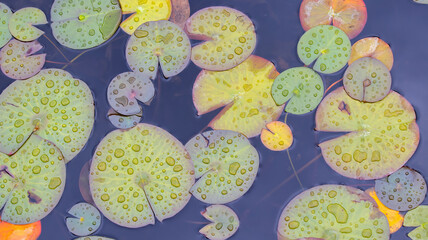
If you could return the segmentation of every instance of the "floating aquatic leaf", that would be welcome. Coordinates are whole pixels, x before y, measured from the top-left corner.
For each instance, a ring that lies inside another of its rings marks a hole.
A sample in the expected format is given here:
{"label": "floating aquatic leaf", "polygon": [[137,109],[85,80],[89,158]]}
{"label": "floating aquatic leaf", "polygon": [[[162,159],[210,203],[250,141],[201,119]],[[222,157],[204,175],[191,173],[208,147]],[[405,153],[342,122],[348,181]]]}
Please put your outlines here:
{"label": "floating aquatic leaf", "polygon": [[287,149],[292,145],[293,141],[293,137],[292,132],[288,125],[286,123],[278,121],[269,122],[266,126],[267,129],[262,129],[261,136],[260,135],[261,140],[264,145],[264,146],[273,151],[282,151]]}
{"label": "floating aquatic leaf", "polygon": [[211,240],[224,240],[229,238],[236,233],[240,225],[238,216],[236,214],[232,209],[226,206],[222,205],[212,205],[207,207],[205,211],[201,212],[202,216],[211,222],[211,223],[207,225],[198,231],[202,234],[207,238]]}
{"label": "floating aquatic leaf", "polygon": [[14,155],[9,156],[0,152],[0,179],[2,183],[0,187],[0,208],[4,208],[1,216],[4,221],[15,224],[26,224],[35,222],[40,220],[50,213],[57,204],[60,199],[64,189],[66,176],[65,167],[65,163],[59,150],[51,143],[33,134],[26,142]]}
{"label": "floating aquatic leaf", "polygon": [[365,57],[359,59],[355,61],[349,66],[345,72],[343,79],[343,83],[345,91],[347,92],[349,96],[360,101],[369,102],[376,102],[381,100],[386,97],[389,93],[391,89],[392,80],[391,79],[391,75],[388,68],[380,61],[374,58],[370,57]]}
{"label": "floating aquatic leaf", "polygon": [[357,36],[363,29],[367,21],[367,10],[363,0],[303,0],[300,9],[300,20],[303,28],[306,31],[318,25],[332,24],[345,32],[351,39]]}
{"label": "floating aquatic leaf", "polygon": [[69,231],[73,234],[79,236],[85,236],[89,235],[93,233],[100,227],[101,221],[101,216],[99,211],[95,207],[90,204],[86,203],[78,203],[71,208],[68,213],[75,217],[70,217],[66,218],[66,224]]}
{"label": "floating aquatic leaf", "polygon": [[426,205],[422,205],[406,213],[404,220],[404,226],[409,227],[418,227],[411,232],[407,235],[413,240],[421,240],[428,239],[428,206]]}
{"label": "floating aquatic leaf", "polygon": [[299,39],[297,51],[300,59],[304,64],[309,65],[315,61],[313,69],[318,72],[328,74],[337,72],[345,66],[349,59],[351,51],[351,44],[349,39],[343,31],[333,26],[327,25],[322,25],[310,29]]}
{"label": "floating aquatic leaf", "polygon": [[74,239],[75,240],[115,240],[115,239],[103,237],[95,236],[85,236],[87,237],[82,237]]}
{"label": "floating aquatic leaf", "polygon": [[0,3],[0,48],[4,46],[12,37],[12,36],[9,30],[9,20],[13,13],[12,12],[8,6],[3,3]]}
{"label": "floating aquatic leaf", "polygon": [[276,78],[272,88],[272,96],[277,105],[282,105],[288,101],[289,101],[284,111],[296,114],[303,114],[311,111],[316,108],[321,101],[324,93],[324,85],[321,77],[316,72],[309,68],[305,67],[297,67],[295,68],[291,68],[283,72]]}
{"label": "floating aquatic leaf", "polygon": [[393,65],[394,60],[392,51],[389,45],[378,37],[367,37],[369,38],[364,38],[356,42],[352,47],[351,55],[348,64],[351,65],[355,61],[360,58],[365,57],[370,57],[375,58],[383,63],[387,66],[390,71]]}
{"label": "floating aquatic leaf", "polygon": [[90,166],[91,160],[89,161],[87,161],[83,166],[80,172],[79,181],[79,189],[82,196],[85,201],[93,205],[95,205],[95,204],[90,191],[89,178]]}
{"label": "floating aquatic leaf", "polygon": [[154,224],[154,214],[159,221],[175,216],[185,206],[191,197],[189,190],[194,182],[194,170],[190,158],[183,145],[169,133],[162,129],[148,124],[140,124],[128,130],[117,130],[110,133],[104,138],[98,146],[91,165],[90,178],[90,185],[93,199],[101,212],[113,222],[119,225],[132,228],[140,227],[150,224]]}
{"label": "floating aquatic leaf", "polygon": [[325,97],[318,108],[316,115],[316,130],[331,132],[351,132],[343,136],[323,142],[319,145],[325,160],[335,171],[347,177],[366,180],[371,179],[378,179],[394,172],[404,165],[414,153],[419,143],[419,131],[414,110],[410,103],[401,95],[393,91],[384,99],[375,103],[366,103],[351,99],[341,86]]}
{"label": "floating aquatic leaf", "polygon": [[41,36],[45,32],[33,26],[34,25],[48,24],[45,13],[41,10],[37,8],[31,7],[27,7],[18,10],[10,17],[9,22],[9,30],[12,35],[17,39],[21,41],[31,41],[35,40]]}
{"label": "floating aquatic leaf", "polygon": [[336,185],[322,185],[307,190],[295,197],[284,209],[280,217],[278,225],[278,239],[282,240],[315,238],[328,239],[366,239],[389,240],[389,225],[385,215],[378,210],[375,202],[369,195],[358,189],[346,186]]}
{"label": "floating aquatic leaf", "polygon": [[10,78],[15,79],[26,79],[33,76],[39,72],[43,68],[45,61],[46,54],[33,55],[44,47],[37,41],[29,42],[23,42],[13,39],[5,46],[1,49],[0,54],[0,63],[1,69],[4,74]]}
{"label": "floating aquatic leaf", "polygon": [[208,124],[214,129],[222,129],[231,130],[242,133],[250,138],[259,135],[261,131],[267,123],[277,120],[282,112],[283,106],[277,106],[270,93],[274,80],[279,74],[276,70],[274,65],[266,59],[253,55],[236,67],[227,71],[220,72],[203,70],[198,76],[193,87],[193,101],[199,115],[207,113],[223,106],[225,106],[221,112]]}
{"label": "floating aquatic leaf", "polygon": [[66,162],[70,161],[74,156],[78,154],[85,144],[88,139],[92,129],[94,120],[94,105],[91,92],[87,85],[82,81],[73,78],[68,72],[58,69],[44,69],[30,79],[23,81],[15,81],[6,88],[0,96],[0,140],[0,151],[7,154],[12,154],[20,148],[31,134],[35,134],[53,143],[61,150]]}
{"label": "floating aquatic leaf", "polygon": [[108,87],[107,92],[107,98],[110,105],[114,110],[123,115],[138,115],[142,110],[137,101],[138,100],[146,104],[149,104],[153,97],[155,91],[154,86],[150,78],[144,75],[139,75],[133,72],[126,72],[118,75],[111,81]]}
{"label": "floating aquatic leaf", "polygon": [[215,204],[224,204],[236,200],[247,192],[252,185],[256,177],[259,165],[259,156],[257,150],[252,146],[247,138],[240,133],[227,130],[213,130],[197,135],[190,140],[185,146],[190,155],[195,167],[195,177],[200,179],[192,186],[190,192],[198,199],[206,203]]}
{"label": "floating aquatic leaf", "polygon": [[168,20],[171,14],[171,1],[169,0],[144,1],[128,0],[119,0],[121,5],[122,11],[125,14],[133,14],[121,23],[121,29],[131,36],[134,32],[141,24],[152,21]]}
{"label": "floating aquatic leaf", "polygon": [[186,21],[190,16],[190,8],[189,1],[187,0],[171,0],[172,12],[169,20],[179,26],[183,29],[184,29]]}
{"label": "floating aquatic leaf", "polygon": [[190,37],[197,40],[205,40],[207,41],[192,48],[192,62],[203,69],[217,71],[230,69],[241,63],[249,57],[255,49],[256,43],[256,35],[254,25],[250,18],[243,13],[235,9],[226,7],[219,6],[205,8],[193,14],[188,20],[185,27]]}
{"label": "floating aquatic leaf", "polygon": [[41,233],[41,222],[39,221],[33,223],[21,225],[17,225],[9,223],[5,221],[2,221],[0,217],[0,239],[9,240],[37,240]]}
{"label": "floating aquatic leaf", "polygon": [[123,115],[117,112],[113,109],[109,109],[108,114],[108,118],[113,125],[118,128],[122,129],[126,129],[131,128],[135,126],[141,121],[142,115],[142,109],[140,106],[140,112],[134,115]]}
{"label": "floating aquatic leaf", "polygon": [[382,179],[376,180],[375,185],[375,190],[377,195],[382,203],[389,208],[399,211],[407,211],[415,208],[421,204],[424,200],[427,192],[427,188],[425,180],[421,174],[412,169],[405,167],[403,167],[392,174]]}
{"label": "floating aquatic leaf", "polygon": [[157,73],[158,64],[160,64],[163,73],[165,77],[175,76],[185,69],[189,62],[191,49],[190,40],[182,29],[173,23],[168,21],[158,21],[156,22],[150,22],[140,25],[130,38],[127,44],[126,51],[126,59],[132,71],[142,73],[154,79]]}
{"label": "floating aquatic leaf", "polygon": [[73,49],[88,49],[99,45],[111,38],[118,28],[122,17],[121,11],[118,0],[55,0],[51,9],[51,26],[54,36],[60,44]]}

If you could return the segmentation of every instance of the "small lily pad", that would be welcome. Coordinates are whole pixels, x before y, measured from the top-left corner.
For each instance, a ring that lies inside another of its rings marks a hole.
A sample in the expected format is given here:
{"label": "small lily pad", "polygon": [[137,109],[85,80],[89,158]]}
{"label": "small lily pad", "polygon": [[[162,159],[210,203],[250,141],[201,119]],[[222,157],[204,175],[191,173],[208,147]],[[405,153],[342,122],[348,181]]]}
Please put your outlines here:
{"label": "small lily pad", "polygon": [[278,225],[278,238],[282,240],[289,239],[314,239],[318,238],[323,239],[367,239],[388,240],[390,235],[388,222],[384,214],[379,211],[374,201],[369,195],[358,189],[346,186],[336,185],[322,185],[307,190],[295,197],[284,209],[280,217]]}
{"label": "small lily pad", "polygon": [[192,62],[203,69],[218,71],[230,69],[241,63],[249,57],[255,49],[256,43],[256,36],[254,24],[248,16],[238,10],[228,7],[218,6],[205,8],[194,13],[187,21],[185,28],[191,39],[202,40],[206,41],[192,48]]}
{"label": "small lily pad", "polygon": [[116,240],[112,238],[111,238],[96,236],[85,236],[87,237],[82,237],[74,239],[75,240]]}
{"label": "small lily pad", "polygon": [[309,30],[301,37],[298,43],[298,55],[300,59],[304,64],[309,65],[315,61],[313,68],[316,71],[322,73],[329,74],[337,72],[345,66],[349,59],[351,51],[351,44],[349,39],[343,31],[336,27],[328,25],[320,25]]}
{"label": "small lily pad", "polygon": [[9,240],[37,240],[40,235],[42,230],[41,226],[41,222],[39,221],[33,223],[21,225],[17,224],[12,224],[5,221],[2,221],[0,217],[0,239]]}
{"label": "small lily pad", "polygon": [[43,67],[45,62],[46,54],[33,55],[44,47],[37,41],[29,42],[23,42],[13,39],[5,46],[1,49],[0,54],[0,63],[1,69],[4,74],[10,78],[15,79],[26,79],[33,76],[39,72]]}
{"label": "small lily pad", "polygon": [[168,21],[159,21],[155,22],[148,22],[140,25],[130,38],[127,44],[126,51],[126,57],[129,67],[135,72],[142,73],[154,79],[157,73],[158,64],[160,64],[164,76],[169,77],[177,75],[186,68],[190,60],[191,47],[189,38],[181,28],[173,23]]}
{"label": "small lily pad", "polygon": [[393,65],[394,59],[392,51],[389,45],[381,39],[377,37],[367,37],[369,38],[364,38],[358,41],[352,46],[352,50],[350,58],[347,64],[351,65],[355,61],[363,57],[370,57],[375,58],[383,63],[387,66],[390,71]]}
{"label": "small lily pad", "polygon": [[235,234],[238,229],[240,224],[239,219],[235,212],[230,208],[226,206],[222,205],[212,205],[207,207],[205,211],[201,212],[202,216],[211,222],[211,223],[205,226],[198,232],[202,234],[207,238],[211,240],[224,240],[229,238]]}
{"label": "small lily pad", "polygon": [[185,24],[187,20],[190,16],[190,9],[189,0],[171,0],[172,10],[171,15],[169,20],[179,26],[183,29],[185,28]]}
{"label": "small lily pad", "polygon": [[407,211],[415,208],[421,204],[424,200],[427,192],[427,187],[426,182],[422,175],[416,171],[407,167],[403,167],[389,176],[382,179],[376,180],[375,185],[376,194],[378,195],[381,202],[386,206],[394,210],[401,211]]}
{"label": "small lily pad", "polygon": [[264,145],[264,146],[273,151],[282,151],[287,149],[292,145],[293,141],[293,137],[292,132],[288,125],[286,123],[278,121],[274,121],[272,122],[267,124],[266,127],[268,129],[263,129],[260,136],[261,140]]}
{"label": "small lily pad", "polygon": [[227,130],[213,130],[197,135],[190,140],[185,146],[190,155],[195,167],[195,177],[200,179],[191,187],[190,192],[198,199],[206,203],[213,204],[224,204],[236,200],[247,192],[252,185],[256,177],[259,165],[259,156],[257,151],[243,134]]}
{"label": "small lily pad", "polygon": [[142,110],[137,101],[138,100],[148,105],[153,98],[155,90],[152,82],[149,78],[144,75],[140,75],[133,72],[126,72],[118,75],[111,81],[108,87],[107,92],[107,98],[110,105],[114,110],[123,115],[136,115],[143,111]]}
{"label": "small lily pad", "polygon": [[9,22],[9,30],[13,37],[21,41],[31,41],[35,40],[41,36],[44,32],[33,26],[34,25],[48,24],[45,13],[41,10],[37,8],[31,7],[27,7],[18,10],[10,17]]}
{"label": "small lily pad", "polygon": [[289,101],[284,111],[294,114],[303,114],[311,111],[315,109],[321,101],[324,93],[324,83],[318,73],[307,67],[297,67],[295,68],[291,68],[283,72],[276,78],[272,88],[272,96],[277,105],[282,105],[288,101]]}
{"label": "small lily pad", "polygon": [[140,106],[140,112],[134,115],[123,115],[117,112],[113,109],[111,108],[108,112],[108,118],[110,121],[116,128],[125,129],[131,128],[135,126],[141,121],[142,115],[142,109]]}
{"label": "small lily pad", "polygon": [[73,234],[79,236],[85,236],[89,235],[93,233],[100,227],[101,221],[101,216],[99,211],[95,207],[90,204],[86,203],[78,203],[71,208],[68,213],[75,217],[70,217],[66,218],[66,224],[69,231]]}
{"label": "small lily pad", "polygon": [[413,240],[423,240],[428,239],[428,206],[426,205],[422,205],[406,213],[404,220],[404,226],[409,227],[418,227],[411,232],[407,235]]}
{"label": "small lily pad", "polygon": [[4,46],[7,42],[8,43],[12,36],[9,30],[9,20],[12,15],[13,14],[11,10],[6,4],[2,3],[0,3],[0,48]]}
{"label": "small lily pad", "polygon": [[60,44],[73,49],[88,49],[99,45],[111,38],[118,28],[122,17],[120,6],[118,0],[55,0],[51,9],[51,26],[54,36]]}

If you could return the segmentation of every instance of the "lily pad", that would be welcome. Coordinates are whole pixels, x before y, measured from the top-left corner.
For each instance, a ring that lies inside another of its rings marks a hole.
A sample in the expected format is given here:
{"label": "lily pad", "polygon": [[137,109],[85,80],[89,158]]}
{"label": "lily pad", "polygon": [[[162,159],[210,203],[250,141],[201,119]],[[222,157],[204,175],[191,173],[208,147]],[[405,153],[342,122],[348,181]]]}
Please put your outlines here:
{"label": "lily pad", "polygon": [[6,4],[2,3],[0,3],[0,48],[4,46],[12,37],[12,36],[9,30],[9,20],[12,15],[13,14],[11,10]]}
{"label": "lily pad", "polygon": [[13,39],[5,46],[1,49],[0,54],[0,63],[1,69],[4,74],[10,78],[15,79],[26,79],[33,76],[39,72],[43,67],[45,62],[46,54],[33,55],[44,47],[37,41],[29,42],[23,42]]}
{"label": "lily pad", "polygon": [[286,123],[278,121],[269,122],[266,126],[267,129],[262,129],[261,136],[260,135],[261,140],[265,147],[273,151],[282,151],[287,149],[292,145],[293,141],[293,137],[292,132],[290,128]]}
{"label": "lily pad", "polygon": [[191,187],[190,192],[199,200],[211,204],[224,204],[236,200],[247,192],[252,185],[257,175],[259,164],[259,156],[257,151],[243,134],[227,130],[213,130],[197,135],[190,140],[185,146],[190,155],[195,167],[195,177],[200,179]]}
{"label": "lily pad", "polygon": [[79,179],[79,189],[82,196],[85,201],[93,205],[95,205],[93,198],[92,200],[92,195],[90,191],[89,179],[89,175],[91,162],[93,160],[88,160],[83,166],[80,172]]}
{"label": "lily pad", "polygon": [[111,108],[108,112],[108,118],[110,121],[116,128],[125,129],[131,128],[135,126],[141,121],[142,115],[142,109],[140,106],[140,112],[134,115],[123,115],[117,112],[113,109]]}
{"label": "lily pad", "polygon": [[387,66],[390,71],[393,65],[394,59],[392,51],[389,45],[381,39],[377,37],[367,37],[369,38],[364,38],[356,42],[352,47],[351,55],[348,64],[351,65],[355,61],[363,57],[370,57],[375,58],[383,63]]}
{"label": "lily pad", "polygon": [[74,239],[75,240],[116,240],[114,239],[105,237],[95,236],[85,236],[87,237],[82,237]]}
{"label": "lily pad", "polygon": [[389,93],[391,89],[392,80],[391,75],[388,68],[380,61],[374,58],[369,57],[365,57],[359,59],[355,61],[349,66],[345,72],[343,79],[343,83],[345,91],[347,92],[349,96],[360,101],[367,102],[376,102],[381,100],[386,97]]}
{"label": "lily pad", "polygon": [[0,151],[9,155],[14,153],[24,144],[26,139],[32,134],[34,134],[53,143],[61,150],[66,162],[70,161],[81,151],[89,137],[94,123],[94,107],[93,98],[90,90],[84,82],[73,78],[68,72],[58,69],[45,69],[26,81],[15,81],[6,88],[0,96],[0,138]]}
{"label": "lily pad", "polygon": [[415,120],[416,116],[413,107],[403,96],[393,91],[384,99],[375,103],[366,103],[355,100],[348,96],[344,89],[340,87],[325,97],[318,108],[316,115],[316,130],[331,132],[351,132],[343,136],[319,143],[323,156],[327,164],[337,172],[347,177],[366,180],[382,178],[394,172],[400,168],[408,161],[415,151],[419,143],[419,129]]}
{"label": "lily pad", "polygon": [[211,240],[224,240],[229,238],[235,234],[238,229],[240,224],[239,219],[235,212],[230,208],[226,206],[222,205],[212,205],[207,207],[205,211],[201,212],[202,216],[211,222],[211,223],[207,225],[198,231],[202,234],[207,238]]}
{"label": "lily pad", "polygon": [[171,14],[171,1],[169,0],[143,1],[127,0],[119,0],[121,5],[122,11],[125,15],[126,14],[134,13],[120,24],[123,31],[124,31],[131,36],[134,32],[141,24],[152,21],[168,20]]}
{"label": "lily pad", "polygon": [[189,190],[194,182],[194,170],[189,155],[182,144],[170,134],[164,130],[155,126],[147,124],[140,124],[128,130],[117,130],[110,133],[104,138],[98,146],[91,165],[90,178],[90,186],[93,198],[100,211],[109,219],[118,225],[133,228],[154,224],[154,214],[159,221],[175,216],[185,206],[191,197]]}
{"label": "lily pad", "polygon": [[66,218],[66,224],[69,231],[73,234],[79,236],[85,236],[89,235],[93,233],[100,227],[101,221],[101,216],[99,211],[95,207],[90,204],[86,203],[78,203],[71,208],[68,213],[75,217]]}
{"label": "lily pad", "polygon": [[389,240],[389,225],[385,215],[379,211],[374,201],[369,195],[358,189],[346,186],[336,185],[322,185],[307,190],[295,197],[284,209],[280,217],[278,225],[278,239],[282,240],[291,239],[311,238],[330,239],[366,239]]}
{"label": "lily pad", "polygon": [[9,223],[0,219],[0,239],[11,240],[37,240],[41,233],[42,228],[41,227],[41,222],[39,221],[33,223],[21,225]]}
{"label": "lily pad", "polygon": [[271,62],[263,58],[253,55],[241,64],[230,70],[221,72],[204,70],[198,75],[193,87],[193,101],[199,115],[207,113],[224,106],[223,110],[208,124],[214,129],[221,129],[230,130],[242,133],[250,138],[259,135],[261,131],[267,123],[277,120],[283,110],[283,106],[277,106],[271,95],[271,88],[275,78],[279,75],[274,66]]}
{"label": "lily pad", "polygon": [[401,211],[407,211],[415,208],[421,204],[424,200],[427,192],[427,187],[426,182],[422,175],[416,171],[407,167],[403,167],[389,176],[382,179],[376,180],[375,185],[376,194],[378,195],[381,202],[386,206],[394,210]]}
{"label": "lily pad", "polygon": [[186,68],[190,60],[190,53],[191,49],[190,40],[182,29],[173,23],[168,21],[159,21],[155,22],[148,22],[140,25],[130,38],[127,44],[126,51],[126,59],[132,71],[144,74],[154,79],[157,73],[158,64],[160,64],[164,76],[169,77],[177,75]]}
{"label": "lily pad", "polygon": [[13,37],[21,41],[31,41],[35,40],[41,36],[45,32],[33,26],[34,25],[48,24],[45,13],[41,10],[37,8],[31,7],[27,7],[18,10],[10,17],[9,22],[9,30]]}
{"label": "lily pad", "polygon": [[137,101],[138,100],[146,104],[149,104],[153,97],[155,91],[154,86],[151,80],[147,77],[143,75],[139,75],[133,72],[126,72],[118,75],[111,81],[108,87],[107,92],[107,98],[110,105],[114,110],[123,115],[134,115],[139,114],[142,110]]}
{"label": "lily pad", "polygon": [[301,37],[298,43],[298,55],[300,59],[304,64],[309,65],[315,62],[313,69],[318,72],[328,74],[337,72],[345,66],[349,59],[351,51],[351,44],[349,39],[343,31],[333,26],[327,25],[320,25],[309,30]]}
{"label": "lily pad", "polygon": [[413,0],[413,2],[421,4],[428,4],[428,0]]}
{"label": "lily pad", "polygon": [[318,25],[327,25],[332,24],[345,32],[351,39],[354,38],[361,33],[367,21],[367,10],[363,0],[303,0],[300,9],[300,20],[303,28],[306,31]]}
{"label": "lily pad", "polygon": [[316,72],[309,68],[305,67],[297,67],[295,68],[291,68],[283,72],[276,78],[272,88],[272,96],[277,105],[282,105],[288,101],[289,101],[284,111],[294,114],[303,114],[311,111],[315,109],[321,101],[324,93],[324,84],[321,77]]}
{"label": "lily pad", "polygon": [[254,24],[248,16],[238,10],[228,7],[218,6],[205,8],[194,13],[187,21],[185,28],[191,39],[200,40],[206,41],[192,48],[192,58],[193,63],[202,68],[207,70],[220,71],[230,69],[238,65],[248,58],[254,50],[256,45],[256,36]]}
{"label": "lily pad", "polygon": [[172,11],[171,14],[169,21],[170,21],[181,27],[183,29],[185,28],[185,24],[187,20],[190,16],[190,9],[189,0],[171,0]]}
{"label": "lily pad", "polygon": [[10,156],[0,153],[0,179],[2,183],[0,187],[0,208],[4,208],[1,216],[4,221],[14,224],[26,224],[35,222],[40,220],[50,213],[57,204],[60,199],[64,189],[66,176],[65,167],[65,163],[60,151],[51,143],[33,134],[26,142],[14,155]]}
{"label": "lily pad", "polygon": [[54,36],[60,44],[73,49],[88,49],[99,45],[111,38],[118,28],[121,20],[122,20],[122,14],[118,0],[55,0],[51,9],[51,26]]}
{"label": "lily pad", "polygon": [[404,220],[404,226],[409,227],[418,227],[411,232],[407,235],[413,240],[421,240],[428,239],[428,206],[426,205],[422,205],[406,213]]}

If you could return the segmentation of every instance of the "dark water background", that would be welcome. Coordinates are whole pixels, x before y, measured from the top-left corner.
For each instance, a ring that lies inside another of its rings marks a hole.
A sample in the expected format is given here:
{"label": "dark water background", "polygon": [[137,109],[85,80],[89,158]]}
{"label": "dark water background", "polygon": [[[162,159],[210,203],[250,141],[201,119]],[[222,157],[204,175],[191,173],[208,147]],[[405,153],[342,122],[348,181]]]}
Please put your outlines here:
{"label": "dark water background", "polygon": [[[391,45],[395,59],[392,71],[393,89],[405,96],[415,107],[421,134],[420,147],[407,165],[420,171],[424,176],[428,176],[428,150],[424,137],[428,135],[428,70],[428,5],[415,4],[410,0],[365,0],[368,11],[368,21],[363,31],[352,43],[364,37],[378,36]],[[115,129],[105,117],[109,108],[106,97],[106,89],[111,79],[118,74],[129,70],[125,58],[125,46],[129,36],[119,29],[117,34],[106,43],[84,54],[66,69],[75,77],[85,81],[93,92],[96,104],[96,120],[92,135],[83,151],[67,165],[67,180],[65,190],[61,200],[52,213],[42,220],[42,233],[39,240],[63,240],[75,238],[68,232],[65,223],[65,214],[74,204],[83,201],[78,185],[79,174],[82,167],[91,157],[99,141],[109,132]],[[261,154],[261,164],[257,179],[248,193],[242,198],[227,205],[234,209],[240,218],[241,225],[238,231],[231,239],[259,240],[276,240],[276,227],[279,216],[285,204],[302,190],[294,177],[283,185],[279,185],[293,174],[290,164],[284,152],[272,152],[267,150],[257,137],[250,140]],[[255,54],[274,62],[280,73],[290,67],[302,66],[298,59],[296,49],[299,37],[304,33],[299,21],[298,12],[301,0],[190,0],[191,12],[210,6],[223,5],[235,8],[247,14],[255,22],[258,41]],[[157,86],[155,98],[150,106],[143,106],[143,122],[154,124],[167,130],[184,143],[206,126],[218,111],[198,117],[192,103],[192,85],[200,69],[191,63],[180,75],[166,80],[159,76],[155,83]],[[169,239],[183,240],[204,239],[198,232],[205,220],[200,213],[207,205],[192,198],[187,206],[176,216],[161,223],[138,229],[129,229],[117,226],[105,218],[101,227],[96,234],[121,240],[144,239],[158,240]],[[331,135],[314,133],[314,112],[301,116],[289,115],[287,122],[293,130],[295,141],[289,152],[298,170],[320,154],[317,144]],[[374,181],[359,181],[345,178],[330,169],[321,157],[316,160],[299,174],[305,189],[322,184],[345,184],[365,189],[374,185]],[[50,20],[50,10],[53,0],[1,0],[14,11],[29,6],[41,8]],[[39,38],[49,61],[65,61],[45,37]],[[83,51],[68,49],[59,45],[52,35],[49,24],[40,27],[60,48],[70,60]],[[402,228],[399,232],[392,235],[391,239],[397,240],[409,239],[406,235],[412,228]],[[343,70],[337,74],[323,77],[326,87],[342,77]],[[13,81],[0,73],[0,90],[4,88]],[[62,67],[62,65],[46,63],[45,68]]]}

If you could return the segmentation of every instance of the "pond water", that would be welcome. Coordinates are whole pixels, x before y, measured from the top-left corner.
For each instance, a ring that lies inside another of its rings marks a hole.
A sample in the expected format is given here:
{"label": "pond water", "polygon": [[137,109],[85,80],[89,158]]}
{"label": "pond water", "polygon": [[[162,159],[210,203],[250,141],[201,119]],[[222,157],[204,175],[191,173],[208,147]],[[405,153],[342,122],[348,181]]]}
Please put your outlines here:
{"label": "pond water", "polygon": [[[416,111],[421,135],[419,148],[407,165],[421,172],[424,176],[428,176],[428,166],[427,161],[428,151],[424,137],[428,135],[427,79],[428,57],[428,5],[415,4],[410,0],[366,0],[368,15],[368,21],[363,31],[352,43],[362,38],[370,36],[378,36],[390,44],[395,58],[394,66],[392,70],[393,84],[392,88],[400,93],[412,103]],[[67,165],[67,180],[64,194],[57,207],[42,222],[42,233],[39,239],[45,240],[74,239],[65,226],[66,211],[77,203],[83,201],[78,185],[80,169],[91,157],[99,141],[109,132],[116,128],[105,118],[109,107],[106,96],[106,89],[111,79],[120,73],[129,71],[125,58],[125,46],[129,36],[120,30],[113,38],[106,43],[84,54],[66,68],[73,76],[86,82],[93,92],[96,104],[96,118],[93,132],[84,150],[78,154],[76,158]],[[240,218],[241,225],[238,231],[231,239],[262,240],[276,240],[276,227],[279,216],[284,206],[302,190],[293,174],[286,152],[273,152],[266,149],[261,143],[259,137],[250,139],[261,155],[261,163],[257,179],[248,193],[228,205],[234,209]],[[304,32],[299,21],[298,12],[301,0],[190,0],[191,12],[210,6],[221,5],[233,7],[247,14],[255,22],[258,41],[255,54],[272,61],[280,72],[290,68],[304,65],[299,61],[296,51],[298,39]],[[180,75],[167,79],[159,77],[156,81],[156,95],[150,106],[143,106],[143,122],[153,124],[164,128],[184,143],[204,128],[218,111],[198,117],[192,102],[192,89],[193,83],[200,69],[191,63]],[[297,170],[302,169],[299,175],[305,189],[322,184],[344,184],[366,189],[374,185],[374,181],[359,181],[346,178],[333,171],[323,160],[316,144],[332,136],[328,134],[319,134],[314,131],[314,112],[302,116],[288,115],[287,122],[293,130],[295,141],[289,152]],[[207,205],[192,198],[187,206],[176,216],[161,223],[137,229],[129,229],[117,226],[105,218],[97,235],[121,239],[205,239],[198,232],[206,220],[199,214]],[[49,16],[50,8],[53,0],[2,0],[14,11],[24,7],[31,6],[40,8]],[[64,61],[61,55],[44,36],[40,40],[49,61]],[[344,69],[335,75],[323,76],[326,87],[342,77]],[[403,228],[398,232],[392,235],[391,239],[399,240],[407,239],[406,235],[412,228]],[[57,44],[70,60],[82,52],[65,48]],[[0,84],[1,90],[13,81],[2,74]],[[48,24],[40,27],[45,31],[48,38],[56,42]],[[60,64],[46,63],[45,68],[62,67]]]}

